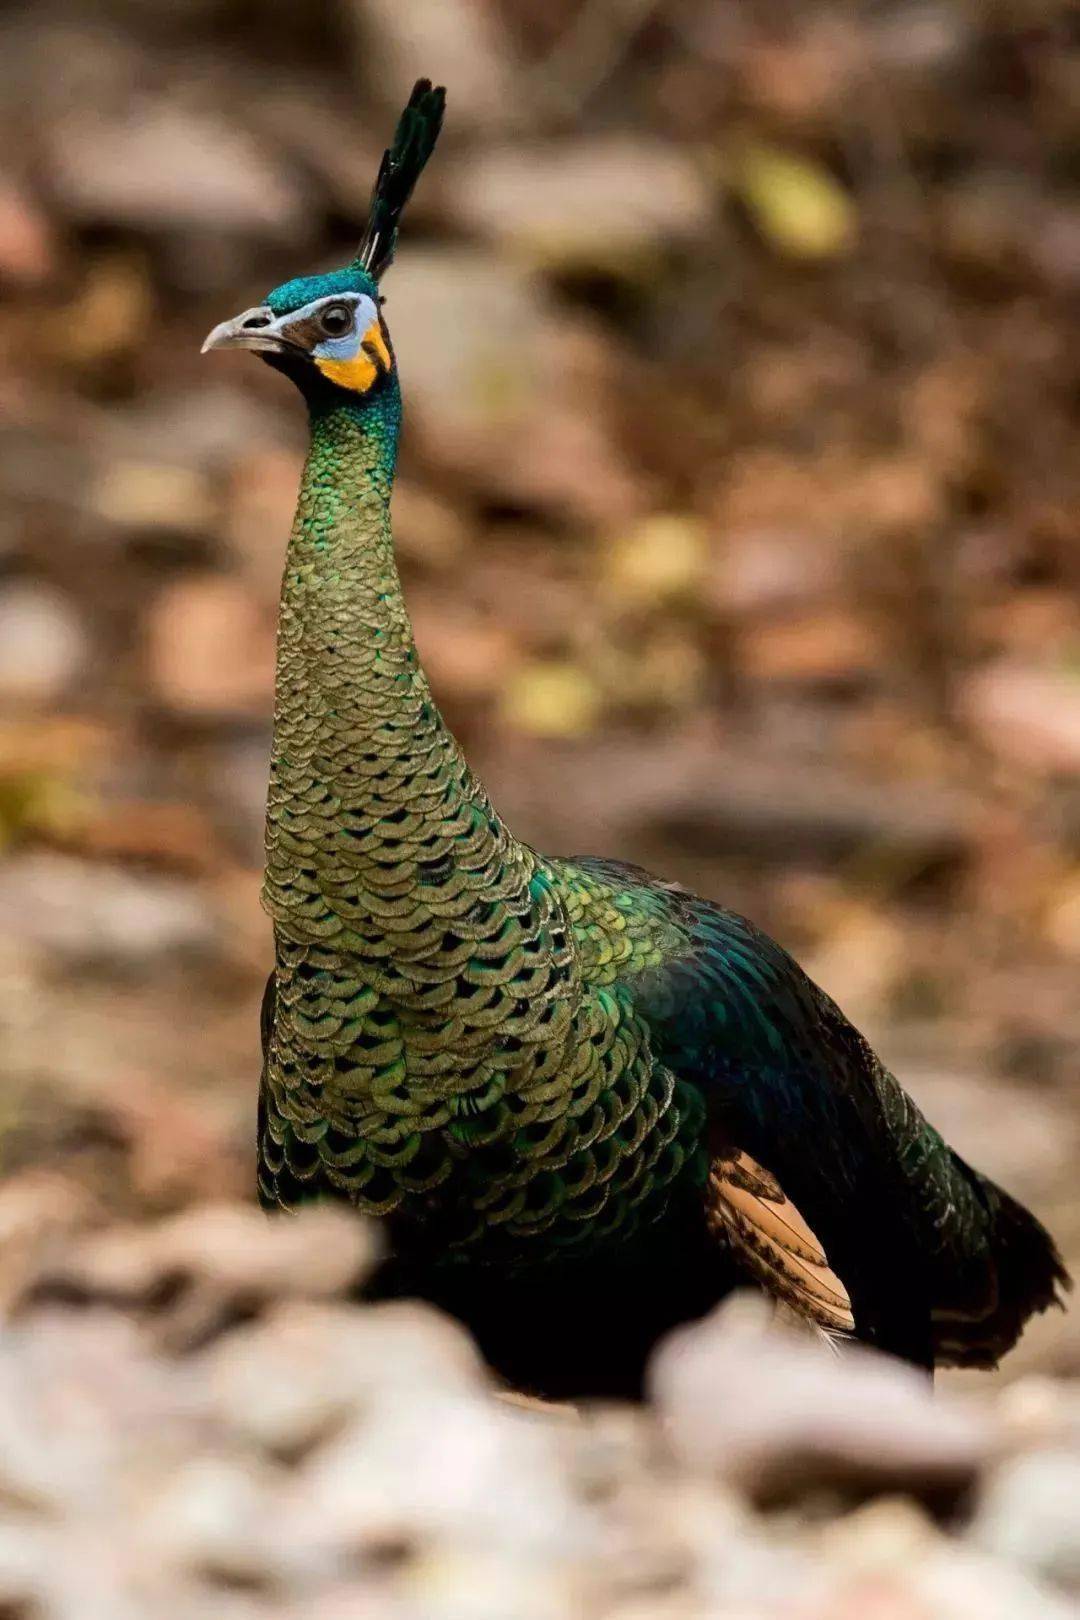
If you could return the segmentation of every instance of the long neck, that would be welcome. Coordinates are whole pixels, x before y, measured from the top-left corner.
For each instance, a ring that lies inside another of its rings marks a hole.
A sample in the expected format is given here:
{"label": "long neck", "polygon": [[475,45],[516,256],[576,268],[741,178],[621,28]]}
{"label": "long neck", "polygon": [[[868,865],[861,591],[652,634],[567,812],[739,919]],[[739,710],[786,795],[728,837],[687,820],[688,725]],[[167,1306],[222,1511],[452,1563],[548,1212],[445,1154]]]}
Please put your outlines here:
{"label": "long neck", "polygon": [[[480,891],[502,865],[511,842],[440,718],[417,658],[393,552],[389,513],[400,411],[396,382],[391,380],[370,403],[321,405],[312,412],[311,441],[284,570],[278,640],[274,736],[267,818],[264,901],[282,940],[335,942],[357,951],[380,948],[452,866]],[[413,933],[408,949],[423,949]]]}

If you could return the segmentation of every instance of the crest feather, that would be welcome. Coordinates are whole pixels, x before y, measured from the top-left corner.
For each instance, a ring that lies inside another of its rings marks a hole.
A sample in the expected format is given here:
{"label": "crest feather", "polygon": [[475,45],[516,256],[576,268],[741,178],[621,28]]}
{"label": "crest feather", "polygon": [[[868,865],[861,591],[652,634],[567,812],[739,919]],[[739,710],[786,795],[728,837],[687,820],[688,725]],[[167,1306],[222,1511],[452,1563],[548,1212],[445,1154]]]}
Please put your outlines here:
{"label": "crest feather", "polygon": [[399,118],[391,146],[384,153],[373,191],[369,216],[354,263],[377,282],[393,259],[401,216],[419,177],[432,152],[442,126],[446,96],[444,87],[433,87],[430,79],[417,80],[409,99]]}

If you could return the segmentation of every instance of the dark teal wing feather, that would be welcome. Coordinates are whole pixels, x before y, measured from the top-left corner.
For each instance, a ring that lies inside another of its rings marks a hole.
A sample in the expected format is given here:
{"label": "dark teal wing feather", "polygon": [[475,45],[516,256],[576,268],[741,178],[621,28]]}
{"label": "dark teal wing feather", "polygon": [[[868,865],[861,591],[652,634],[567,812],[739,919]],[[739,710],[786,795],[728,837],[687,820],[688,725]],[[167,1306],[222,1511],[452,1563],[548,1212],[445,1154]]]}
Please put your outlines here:
{"label": "dark teal wing feather", "polygon": [[678,1077],[699,1087],[707,1108],[711,1150],[717,1159],[742,1151],[772,1176],[819,1240],[851,1300],[858,1336],[920,1363],[992,1364],[1013,1344],[1028,1316],[1053,1304],[1068,1278],[1044,1227],[1009,1195],[964,1163],[925,1118],[840,1010],[780,946],[745,919],[617,862],[581,860],[580,870],[647,897],[651,907],[661,895],[679,944],[631,979],[635,1002],[646,1013],[656,1054]]}

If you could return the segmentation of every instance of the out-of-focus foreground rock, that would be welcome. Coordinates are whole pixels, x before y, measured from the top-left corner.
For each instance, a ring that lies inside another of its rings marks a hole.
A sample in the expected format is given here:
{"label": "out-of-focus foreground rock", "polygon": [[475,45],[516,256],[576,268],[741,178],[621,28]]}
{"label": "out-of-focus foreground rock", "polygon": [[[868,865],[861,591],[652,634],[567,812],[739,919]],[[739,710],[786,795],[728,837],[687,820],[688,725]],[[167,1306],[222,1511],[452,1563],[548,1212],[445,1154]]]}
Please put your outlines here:
{"label": "out-of-focus foreground rock", "polygon": [[422,1305],[349,1302],[378,1246],[367,1230],[336,1210],[270,1223],[249,1209],[219,1205],[147,1228],[28,1233],[24,1276],[0,1326],[0,1605],[5,1615],[51,1620],[469,1620],[855,1620],[1063,1620],[1080,1612],[1080,1523],[1074,1511],[1080,1462],[1080,1385],[1031,1379],[998,1396],[933,1398],[920,1378],[867,1352],[841,1352],[770,1321],[749,1295],[660,1347],[648,1407],[536,1410],[503,1399],[459,1327]]}

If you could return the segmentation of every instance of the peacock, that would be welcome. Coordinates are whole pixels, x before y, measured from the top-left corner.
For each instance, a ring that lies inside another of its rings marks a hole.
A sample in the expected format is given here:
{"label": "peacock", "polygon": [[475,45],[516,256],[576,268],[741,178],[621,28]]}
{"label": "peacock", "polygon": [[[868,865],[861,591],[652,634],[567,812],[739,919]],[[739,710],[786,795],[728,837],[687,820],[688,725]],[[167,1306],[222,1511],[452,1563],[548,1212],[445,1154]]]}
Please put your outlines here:
{"label": "peacock", "polygon": [[264,1207],[284,1211],[320,1197],[342,1199],[383,1224],[389,1257],[373,1291],[431,1299],[469,1324],[492,1364],[516,1386],[549,1395],[635,1394],[652,1345],[671,1326],[700,1315],[745,1278],[830,1335],[850,1335],[919,1366],[991,1367],[1015,1342],[1029,1316],[1059,1302],[1069,1280],[1051,1237],[1029,1211],[952,1151],[834,1003],[779,945],[743,917],[618,859],[547,857],[516,839],[497,813],[441,717],[419,662],[396,566],[389,514],[401,415],[399,380],[379,285],[394,256],[401,215],[442,128],[446,92],[418,81],[381,163],[359,252],[346,268],[291,280],[209,334],[203,350],[251,349],[300,388],[310,416],[310,440],[281,588],[263,904],[273,923],[275,962],[263,1000],[257,1184]]}

